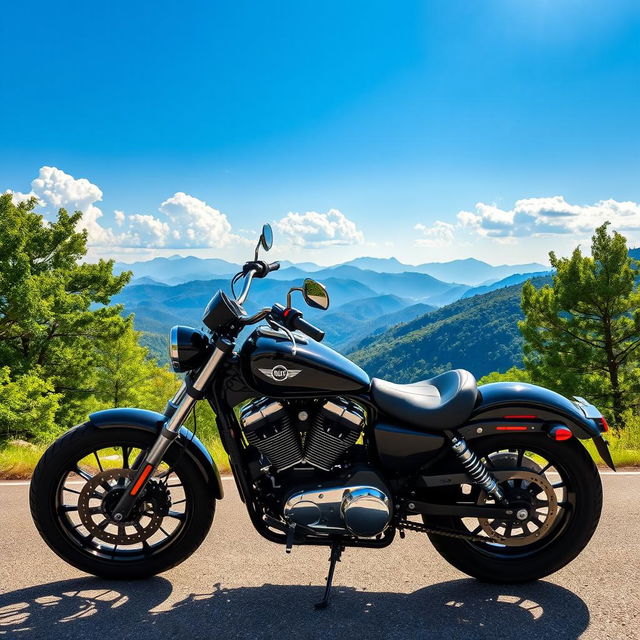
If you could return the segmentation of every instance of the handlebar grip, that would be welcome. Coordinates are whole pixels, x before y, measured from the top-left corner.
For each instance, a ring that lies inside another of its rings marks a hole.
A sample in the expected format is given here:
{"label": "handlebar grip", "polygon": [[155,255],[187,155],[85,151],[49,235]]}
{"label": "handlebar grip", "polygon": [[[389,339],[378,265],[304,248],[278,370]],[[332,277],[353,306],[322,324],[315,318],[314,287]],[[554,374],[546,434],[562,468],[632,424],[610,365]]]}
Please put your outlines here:
{"label": "handlebar grip", "polygon": [[315,340],[321,342],[325,336],[325,332],[311,324],[303,319],[301,315],[297,315],[292,321],[291,324],[293,328],[300,331]]}
{"label": "handlebar grip", "polygon": [[267,265],[268,269],[269,272],[276,271],[280,269],[280,263],[276,261]]}

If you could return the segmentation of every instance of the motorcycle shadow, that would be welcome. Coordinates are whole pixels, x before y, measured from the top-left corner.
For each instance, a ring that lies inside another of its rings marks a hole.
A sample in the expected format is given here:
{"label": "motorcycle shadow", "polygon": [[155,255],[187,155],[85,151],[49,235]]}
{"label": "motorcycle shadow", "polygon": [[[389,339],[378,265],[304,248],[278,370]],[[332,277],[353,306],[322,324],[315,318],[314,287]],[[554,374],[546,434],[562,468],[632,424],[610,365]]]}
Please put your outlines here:
{"label": "motorcycle shadow", "polygon": [[51,583],[0,595],[0,636],[27,638],[78,638],[103,636],[113,640],[123,638],[234,638],[361,638],[500,638],[504,640],[528,637],[578,638],[589,625],[589,611],[583,600],[569,590],[547,582],[539,582],[526,585],[489,585],[466,579],[436,584],[409,594],[361,591],[348,587],[336,587],[328,610],[314,611],[312,605],[321,597],[322,586],[266,585],[259,587],[226,588],[216,584],[210,593],[192,594],[179,601],[162,605],[170,598],[173,587],[168,580],[158,577],[144,582],[118,582],[84,578]]}

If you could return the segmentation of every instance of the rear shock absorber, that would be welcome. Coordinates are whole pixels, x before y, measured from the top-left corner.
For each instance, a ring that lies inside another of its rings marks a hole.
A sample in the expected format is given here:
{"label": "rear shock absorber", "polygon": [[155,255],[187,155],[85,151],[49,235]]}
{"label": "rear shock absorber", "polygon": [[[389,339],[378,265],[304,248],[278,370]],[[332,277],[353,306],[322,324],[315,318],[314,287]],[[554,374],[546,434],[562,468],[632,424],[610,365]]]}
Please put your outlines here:
{"label": "rear shock absorber", "polygon": [[468,474],[475,482],[498,502],[503,503],[506,501],[503,493],[496,481],[488,471],[480,459],[473,451],[469,449],[464,439],[451,434],[451,444],[454,452],[466,470]]}

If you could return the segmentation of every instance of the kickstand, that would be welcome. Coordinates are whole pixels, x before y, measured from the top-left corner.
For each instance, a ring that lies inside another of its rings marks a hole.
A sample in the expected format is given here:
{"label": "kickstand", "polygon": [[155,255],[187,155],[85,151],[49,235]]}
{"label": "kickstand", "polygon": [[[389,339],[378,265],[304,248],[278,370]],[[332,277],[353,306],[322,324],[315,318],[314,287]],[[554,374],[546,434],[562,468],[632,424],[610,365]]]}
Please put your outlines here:
{"label": "kickstand", "polygon": [[327,578],[323,599],[314,605],[315,610],[326,609],[329,603],[332,584],[336,563],[340,561],[342,553],[346,547],[338,544],[333,544],[331,547],[329,572]]}

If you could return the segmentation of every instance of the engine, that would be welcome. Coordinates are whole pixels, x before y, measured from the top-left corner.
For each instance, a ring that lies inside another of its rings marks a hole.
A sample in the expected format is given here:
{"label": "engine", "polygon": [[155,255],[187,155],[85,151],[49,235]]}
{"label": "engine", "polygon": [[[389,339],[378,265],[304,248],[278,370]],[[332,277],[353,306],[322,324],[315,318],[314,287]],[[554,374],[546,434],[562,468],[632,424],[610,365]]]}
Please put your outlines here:
{"label": "engine", "polygon": [[[363,410],[355,404],[341,398],[328,400],[312,413],[305,410],[291,416],[292,410],[279,401],[266,398],[261,398],[245,406],[241,413],[241,421],[244,433],[249,444],[255,447],[267,460],[267,464],[279,472],[302,463],[307,463],[316,468],[328,471],[334,467],[345,453],[357,440],[364,426],[365,418]],[[301,433],[293,424],[294,420],[300,423],[311,422],[304,435],[304,441]]]}
{"label": "engine", "polygon": [[[366,417],[361,407],[343,398],[334,398],[319,405],[310,405],[301,410],[287,403],[267,398],[261,398],[243,407],[240,419],[247,442],[260,453],[260,468],[271,475],[285,476],[278,511],[287,522],[298,524],[322,534],[347,533],[357,537],[368,538],[381,534],[389,524],[392,512],[390,493],[380,475],[366,465],[342,465],[342,471],[337,465],[348,460],[348,452],[355,444],[363,430]],[[336,471],[333,478],[323,472]]]}

